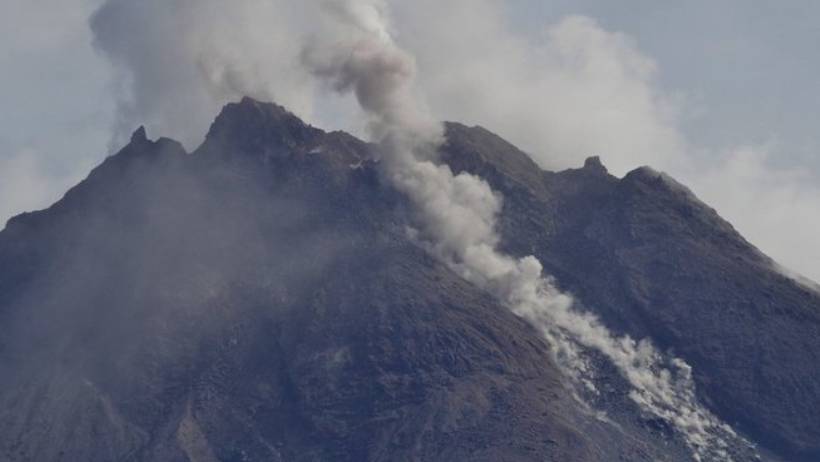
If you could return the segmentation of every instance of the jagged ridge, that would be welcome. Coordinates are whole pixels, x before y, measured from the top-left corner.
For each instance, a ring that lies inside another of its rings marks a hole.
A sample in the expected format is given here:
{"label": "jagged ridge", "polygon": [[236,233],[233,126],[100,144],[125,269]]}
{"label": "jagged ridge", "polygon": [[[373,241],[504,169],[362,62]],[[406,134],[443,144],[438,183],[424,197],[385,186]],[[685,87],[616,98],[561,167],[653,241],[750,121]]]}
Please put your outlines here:
{"label": "jagged ridge", "polygon": [[[689,456],[670,431],[617,401],[619,382],[610,370],[612,402],[604,404],[621,431],[584,414],[572,400],[537,333],[427,257],[407,239],[404,200],[380,181],[371,146],[343,133],[327,133],[306,124],[279,106],[247,100],[227,106],[215,121],[204,144],[190,155],[172,140],[149,141],[142,128],[124,150],[107,160],[51,209],[14,218],[0,235],[0,367],[4,458],[11,460],[240,460],[243,456],[277,460],[460,460],[685,460]],[[500,226],[505,250],[515,255],[536,254],[561,285],[618,331],[648,338],[692,362],[703,397],[720,416],[790,460],[814,460],[819,451],[817,344],[819,303],[817,296],[772,270],[768,261],[711,210],[678,185],[651,169],[638,169],[620,180],[608,174],[599,159],[590,158],[583,168],[556,173],[541,171],[525,154],[483,128],[449,124],[442,159],[455,169],[481,175],[506,197]],[[48,430],[31,431],[31,418],[54,419]]]}

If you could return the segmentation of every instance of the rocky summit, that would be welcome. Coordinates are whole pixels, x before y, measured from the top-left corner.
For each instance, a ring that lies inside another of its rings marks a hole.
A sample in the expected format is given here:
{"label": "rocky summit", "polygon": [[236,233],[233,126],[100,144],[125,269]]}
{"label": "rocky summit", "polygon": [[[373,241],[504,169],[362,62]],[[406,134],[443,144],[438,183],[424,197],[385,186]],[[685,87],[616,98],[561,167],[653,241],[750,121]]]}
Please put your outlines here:
{"label": "rocky summit", "polygon": [[[49,209],[13,217],[0,234],[0,462],[150,461],[187,462],[291,461],[536,462],[693,461],[693,452],[675,426],[642,412],[628,396],[630,389],[614,368],[595,362],[597,395],[583,398],[555,362],[552,346],[531,326],[426,253],[407,233],[413,212],[407,201],[380,176],[379,149],[350,135],[309,126],[283,108],[247,98],[223,108],[202,145],[191,154],[170,138],[151,141],[143,128]],[[485,179],[504,199],[499,225],[502,250],[514,256],[536,255],[557,285],[614,332],[652,341],[659,349],[691,364],[698,400],[748,444],[728,444],[722,460],[817,462],[820,452],[820,293],[778,272],[776,265],[676,180],[643,166],[620,179],[610,175],[599,158],[589,158],[582,168],[558,172],[542,171],[526,154],[484,128],[448,123],[439,161]]]}

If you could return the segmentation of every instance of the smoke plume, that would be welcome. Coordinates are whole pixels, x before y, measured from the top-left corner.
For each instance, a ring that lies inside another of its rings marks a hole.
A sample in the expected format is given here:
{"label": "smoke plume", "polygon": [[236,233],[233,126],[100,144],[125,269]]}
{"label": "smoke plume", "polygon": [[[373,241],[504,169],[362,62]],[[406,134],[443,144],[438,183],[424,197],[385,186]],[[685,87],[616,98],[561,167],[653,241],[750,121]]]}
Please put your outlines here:
{"label": "smoke plume", "polygon": [[308,119],[312,105],[312,87],[298,64],[298,35],[293,18],[301,9],[287,2],[256,0],[236,2],[182,0],[169,2],[162,0],[109,0],[93,14],[91,22],[96,48],[111,60],[117,73],[117,108],[112,145],[119,147],[136,126],[145,125],[149,132],[165,134],[179,140],[191,150],[201,141],[213,116],[225,103],[249,96],[264,100],[275,100]]}
{"label": "smoke plume", "polygon": [[[742,141],[741,145],[708,149],[691,146],[680,128],[688,115],[684,99],[661,88],[657,63],[642,53],[633,39],[623,33],[606,31],[590,17],[571,16],[548,28],[543,37],[526,38],[507,22],[502,2],[492,0],[390,2],[401,22],[395,33],[420,62],[419,81],[437,118],[485,125],[525,149],[543,168],[556,169],[577,166],[589,155],[600,155],[612,173],[619,175],[642,164],[673,173],[736,225],[742,233],[787,266],[817,280],[820,275],[820,255],[810,230],[820,205],[820,192],[814,184],[793,178],[806,175],[801,169],[778,166],[776,150]],[[91,19],[97,49],[110,59],[119,75],[114,145],[120,145],[137,124],[180,140],[191,149],[200,141],[214,113],[225,103],[247,95],[284,104],[303,118],[349,129],[349,105],[315,98],[315,89],[300,63],[301,37],[315,27],[315,1],[250,0],[228,3],[215,0],[142,1],[107,0]],[[747,157],[749,148],[764,155]],[[459,18],[458,27],[453,27],[452,18]],[[759,213],[763,202],[767,213]]]}
{"label": "smoke plume", "polygon": [[[600,155],[608,170],[619,176],[643,164],[671,173],[730,221],[745,237],[786,266],[816,280],[820,279],[820,251],[813,233],[820,225],[820,191],[817,186],[815,169],[785,160],[795,157],[769,138],[754,140],[743,139],[726,146],[698,146],[681,129],[705,108],[692,108],[685,95],[676,94],[661,86],[661,69],[656,61],[642,53],[636,41],[624,33],[607,31],[592,18],[572,15],[544,28],[544,33],[525,37],[518,26],[508,21],[503,2],[492,0],[419,0],[412,2],[394,2],[394,13],[401,18],[401,42],[419,58],[420,83],[431,103],[431,109],[439,118],[486,126],[528,152],[541,167],[552,170],[576,167],[591,155]],[[743,98],[755,102],[759,95],[749,94]],[[453,18],[459,18],[457,27],[452,27]]]}
{"label": "smoke plume", "polygon": [[391,37],[384,2],[377,0],[350,0],[325,4],[325,32],[312,38],[304,49],[303,60],[308,68],[338,91],[353,93],[368,117],[370,134],[381,149],[384,174],[414,205],[417,216],[413,235],[433,254],[466,279],[496,295],[505,305],[540,329],[555,347],[560,362],[574,378],[584,381],[589,372],[584,365],[583,350],[594,350],[608,358],[633,387],[631,398],[646,411],[671,423],[682,432],[697,458],[709,456],[727,460],[726,445],[720,434],[728,431],[709,413],[698,405],[692,384],[690,368],[680,359],[666,360],[649,342],[615,337],[592,315],[574,311],[572,298],[560,292],[543,272],[542,264],[533,256],[517,259],[497,251],[496,221],[502,202],[484,180],[465,173],[454,175],[448,166],[435,164],[433,153],[440,140],[441,129],[419,104],[413,92],[417,70],[413,57],[398,47]]}
{"label": "smoke plume", "polygon": [[[647,414],[666,420],[681,432],[697,458],[727,459],[724,440],[732,437],[732,432],[698,404],[688,364],[658,352],[649,342],[614,336],[595,316],[574,309],[572,296],[560,292],[535,257],[516,258],[498,251],[497,219],[504,201],[483,179],[464,173],[454,174],[449,167],[436,162],[436,152],[442,140],[443,127],[433,117],[420,96],[416,57],[398,46],[384,0],[340,0],[308,3],[302,6],[257,0],[226,6],[219,2],[184,0],[178,2],[109,0],[91,20],[98,46],[129,78],[129,85],[119,102],[120,129],[138,120],[191,143],[204,133],[203,117],[209,117],[223,101],[245,94],[286,103],[304,115],[312,109],[314,87],[310,75],[339,93],[353,95],[364,116],[368,135],[379,147],[383,177],[410,200],[415,214],[411,237],[462,277],[496,296],[504,305],[539,329],[552,344],[559,364],[577,383],[594,393],[594,370],[587,366],[591,354],[600,355],[615,365],[632,388],[631,397]],[[459,49],[427,54],[425,64],[439,68],[454,80],[422,74],[423,87],[437,89],[436,100],[445,100],[444,93],[478,104],[476,112],[494,113],[498,107],[497,120],[518,120],[508,104],[527,114],[536,110],[522,95],[547,94],[560,100],[547,118],[525,117],[537,121],[539,136],[526,142],[561,160],[561,155],[609,149],[646,155],[679,153],[685,145],[669,121],[674,118],[674,102],[663,99],[651,85],[655,66],[636,52],[627,37],[606,34],[587,18],[571,18],[552,31],[543,69],[532,72],[525,64],[528,58],[514,39],[487,40],[482,28],[498,31],[491,3],[456,1],[447,7],[476,8],[472,18],[484,19],[457,29],[429,24],[433,31],[450,31],[475,39],[471,46],[498,59],[492,71],[456,60],[459,72],[447,66],[442,57],[470,57]],[[318,3],[321,12],[315,32],[296,30],[288,19],[310,12]],[[612,109],[611,117],[599,117],[590,128],[586,116],[608,96],[621,95],[603,105]],[[428,34],[411,12],[404,14],[418,27],[405,38],[418,44]],[[511,74],[533,81],[547,70],[543,83],[516,89]],[[565,111],[579,100],[583,105],[568,120]],[[462,72],[486,76],[479,85]],[[536,128],[525,125],[522,140]],[[592,137],[585,135],[597,129],[605,135]],[[496,105],[494,94],[505,101]]]}

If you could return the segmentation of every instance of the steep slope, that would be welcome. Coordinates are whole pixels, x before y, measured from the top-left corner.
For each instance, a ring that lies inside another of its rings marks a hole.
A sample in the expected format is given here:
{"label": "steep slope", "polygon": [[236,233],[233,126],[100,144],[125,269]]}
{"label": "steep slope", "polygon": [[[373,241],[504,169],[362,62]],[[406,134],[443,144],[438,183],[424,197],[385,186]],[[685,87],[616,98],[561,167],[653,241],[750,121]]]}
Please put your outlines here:
{"label": "steep slope", "polygon": [[579,405],[551,358],[549,347],[536,331],[432,259],[407,238],[404,199],[380,181],[371,146],[343,133],[327,133],[306,125],[280,107],[247,99],[224,108],[203,145],[190,155],[172,140],[149,141],[141,128],[122,151],[108,159],[50,209],[12,218],[0,238],[0,461],[240,461],[256,460],[339,461],[542,461],[691,460],[678,437],[648,423],[626,403],[616,425]]}
{"label": "steep slope", "polygon": [[502,231],[507,249],[515,255],[534,254],[542,260],[564,289],[574,293],[587,308],[601,316],[609,326],[638,338],[651,338],[660,348],[671,350],[694,367],[695,378],[702,397],[719,416],[763,445],[792,461],[820,461],[820,294],[779,273],[772,261],[743,239],[734,229],[684,187],[667,176],[647,168],[639,168],[620,180],[608,174],[597,158],[590,158],[582,169],[555,173],[539,171],[525,155],[485,130],[450,123],[445,158],[454,168],[482,175],[506,196]]}

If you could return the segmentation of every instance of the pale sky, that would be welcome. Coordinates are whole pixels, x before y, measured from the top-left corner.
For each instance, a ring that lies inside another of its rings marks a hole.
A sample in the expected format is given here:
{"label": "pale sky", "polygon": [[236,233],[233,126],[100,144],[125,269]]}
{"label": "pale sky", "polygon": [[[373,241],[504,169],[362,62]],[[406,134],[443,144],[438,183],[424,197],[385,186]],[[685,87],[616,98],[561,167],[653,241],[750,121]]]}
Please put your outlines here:
{"label": "pale sky", "polygon": [[820,118],[820,61],[816,52],[820,41],[820,4],[810,0],[786,0],[778,3],[765,0],[691,0],[682,2],[643,0],[518,0],[509,3],[517,20],[528,33],[536,33],[541,26],[568,14],[584,14],[598,19],[605,29],[625,32],[637,39],[640,50],[659,62],[662,83],[670,90],[683,92],[699,112],[687,123],[687,131],[704,144],[734,144],[741,140],[762,140],[775,137],[788,148],[789,156],[800,157],[820,171],[820,134],[817,129]]}
{"label": "pale sky", "polygon": [[[820,43],[820,3],[809,1],[736,1],[694,0],[686,2],[647,0],[438,0],[393,0],[393,11],[399,42],[418,56],[422,86],[436,115],[481,124],[520,145],[545,167],[579,165],[584,155],[598,154],[618,174],[646,163],[673,174],[734,224],[747,238],[787,267],[820,281],[820,245],[814,237],[820,229],[820,89],[818,47]],[[16,214],[49,206],[108,154],[116,115],[116,88],[128,92],[128,85],[113,70],[112,63],[93,49],[89,18],[103,0],[2,0],[0,10],[0,222]],[[463,90],[497,94],[502,100],[473,101],[470,94],[457,95],[451,82],[466,82]],[[626,113],[609,128],[606,117],[593,124],[598,104],[611,113]],[[340,117],[318,115],[315,120],[349,129]],[[336,104],[319,101],[317,109],[333,108],[332,114],[344,113]],[[560,125],[563,113],[578,120],[571,126]],[[267,37],[262,47],[277,47],[277,38]],[[550,138],[543,134],[545,126],[557,132]],[[175,135],[150,131],[148,136]],[[498,115],[485,115],[497,106]]]}

